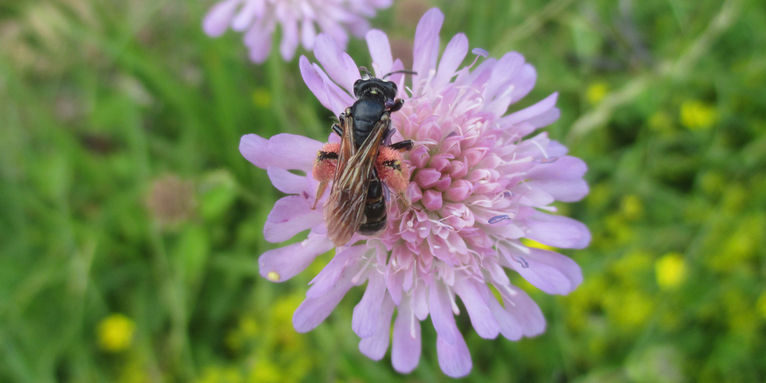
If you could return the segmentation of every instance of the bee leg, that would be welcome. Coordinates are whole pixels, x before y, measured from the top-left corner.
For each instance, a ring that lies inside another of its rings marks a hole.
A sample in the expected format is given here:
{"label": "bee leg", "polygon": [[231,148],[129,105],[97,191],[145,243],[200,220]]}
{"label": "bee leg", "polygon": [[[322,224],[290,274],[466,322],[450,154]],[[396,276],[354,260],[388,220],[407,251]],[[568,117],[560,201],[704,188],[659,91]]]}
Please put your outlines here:
{"label": "bee leg", "polygon": [[314,202],[310,209],[315,209],[318,202],[323,195],[329,182],[333,180],[336,172],[338,157],[338,152],[340,147],[340,143],[326,143],[318,152],[312,170],[312,175],[315,180],[319,181],[319,184]]}
{"label": "bee leg", "polygon": [[404,100],[400,98],[395,99],[395,100],[386,102],[386,107],[389,112],[395,112],[399,110],[403,107],[404,103]]}
{"label": "bee leg", "polygon": [[333,124],[332,127],[332,131],[338,135],[338,136],[342,137],[343,133],[343,130],[341,126],[337,124]]}
{"label": "bee leg", "polygon": [[405,192],[409,185],[410,175],[409,168],[403,164],[401,153],[397,150],[393,149],[389,146],[385,146],[380,148],[376,163],[376,169],[381,180],[393,191],[397,193],[409,208],[410,202]]}
{"label": "bee leg", "polygon": [[388,145],[388,147],[394,150],[401,152],[412,150],[414,145],[412,141],[410,140],[405,140],[399,142]]}

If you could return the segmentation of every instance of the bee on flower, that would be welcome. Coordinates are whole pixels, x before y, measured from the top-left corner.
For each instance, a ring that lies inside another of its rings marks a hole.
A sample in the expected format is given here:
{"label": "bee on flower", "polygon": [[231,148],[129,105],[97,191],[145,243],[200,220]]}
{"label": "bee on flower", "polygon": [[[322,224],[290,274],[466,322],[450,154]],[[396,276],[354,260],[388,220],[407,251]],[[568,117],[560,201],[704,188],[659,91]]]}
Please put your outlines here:
{"label": "bee on flower", "polygon": [[[388,36],[376,29],[366,35],[376,79],[388,75],[400,104],[388,111],[391,130],[383,144],[409,142],[413,145],[395,156],[409,183],[388,198],[386,225],[372,237],[358,232],[338,238],[322,212],[332,193],[317,193],[321,182],[329,182],[330,176],[317,181],[312,174],[319,152],[337,148],[302,136],[281,133],[267,140],[252,133],[241,138],[240,151],[253,164],[266,170],[275,187],[288,195],[277,201],[264,226],[264,238],[276,244],[308,230],[306,240],[264,253],[258,261],[261,275],[274,282],[286,281],[305,269],[317,256],[335,247],[336,255],[313,280],[305,299],[292,316],[295,330],[306,333],[320,324],[353,286],[367,284],[364,295],[353,311],[352,328],[360,338],[359,351],[376,360],[383,358],[390,344],[393,369],[406,374],[418,365],[421,352],[421,322],[430,316],[437,335],[436,347],[440,366],[449,377],[467,376],[472,367],[471,355],[453,316],[462,314],[456,302],[461,299],[476,333],[489,340],[500,334],[511,340],[538,335],[545,330],[545,320],[539,307],[524,291],[511,283],[506,270],[512,270],[548,294],[568,294],[582,282],[581,270],[574,261],[554,251],[525,245],[522,238],[555,248],[585,248],[591,235],[583,223],[554,213],[553,201],[577,202],[589,192],[583,177],[587,166],[579,159],[566,155],[567,148],[536,130],[557,120],[556,93],[525,109],[508,111],[510,106],[532,90],[537,72],[519,53],[510,52],[495,60],[479,49],[472,50],[477,56],[471,65],[460,67],[470,48],[465,34],[454,35],[439,58],[439,36],[444,16],[438,9],[430,9],[419,22],[415,35],[412,68],[404,68],[401,61],[392,57]],[[362,78],[357,63],[328,35],[319,35],[313,43],[318,65],[301,56],[299,68],[308,87],[325,107],[339,117],[358,101],[354,86]],[[330,133],[329,143],[339,143],[344,133]],[[500,293],[500,301],[493,295],[490,285]],[[396,73],[407,69],[417,74]],[[290,171],[304,171],[305,177]],[[411,87],[404,83],[411,76]]]}

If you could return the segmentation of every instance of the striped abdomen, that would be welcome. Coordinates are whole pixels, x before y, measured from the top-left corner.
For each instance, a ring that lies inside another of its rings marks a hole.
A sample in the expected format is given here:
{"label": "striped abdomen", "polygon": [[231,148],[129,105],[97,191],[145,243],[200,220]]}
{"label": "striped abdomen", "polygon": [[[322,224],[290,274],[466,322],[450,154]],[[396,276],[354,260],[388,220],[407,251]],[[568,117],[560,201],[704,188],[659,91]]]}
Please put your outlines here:
{"label": "striped abdomen", "polygon": [[364,235],[373,235],[385,229],[387,224],[387,215],[386,202],[383,193],[383,184],[378,176],[377,171],[373,170],[372,176],[370,180],[366,201],[363,220],[358,230],[358,232]]}

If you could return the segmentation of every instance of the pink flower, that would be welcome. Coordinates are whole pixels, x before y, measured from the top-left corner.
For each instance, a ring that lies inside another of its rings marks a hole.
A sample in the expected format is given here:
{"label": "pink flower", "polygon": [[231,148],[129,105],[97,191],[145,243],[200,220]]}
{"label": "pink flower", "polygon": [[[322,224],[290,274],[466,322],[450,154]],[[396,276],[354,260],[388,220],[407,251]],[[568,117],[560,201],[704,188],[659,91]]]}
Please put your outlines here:
{"label": "pink flower", "polygon": [[[509,52],[499,59],[487,58],[477,66],[459,67],[470,47],[464,34],[454,36],[439,59],[439,35],[444,15],[436,8],[425,13],[418,26],[414,44],[413,87],[407,93],[403,73],[391,76],[406,104],[391,116],[396,130],[392,142],[410,139],[416,142],[406,161],[413,174],[408,192],[414,206],[407,208],[401,201],[389,200],[388,227],[375,239],[356,234],[346,246],[337,248],[335,257],[313,280],[306,299],[293,315],[294,328],[301,333],[315,328],[326,318],[350,288],[368,281],[365,294],[354,310],[352,328],[361,338],[360,351],[372,359],[381,360],[388,348],[393,313],[396,308],[391,344],[392,367],[406,374],[418,365],[421,349],[421,322],[429,316],[438,335],[436,345],[440,366],[449,377],[467,376],[472,366],[471,355],[453,317],[460,312],[455,299],[461,299],[476,332],[483,338],[495,338],[499,333],[511,340],[538,335],[545,330],[545,320],[537,304],[521,289],[511,284],[505,269],[514,270],[532,284],[548,294],[568,294],[583,280],[578,264],[557,252],[527,247],[519,241],[523,237],[558,248],[584,248],[590,242],[590,231],[580,222],[548,212],[555,212],[552,201],[574,202],[586,196],[589,188],[582,178],[587,168],[583,161],[566,155],[567,148],[535,130],[557,120],[556,93],[531,106],[505,115],[509,106],[532,90],[537,74],[519,53]],[[252,134],[242,137],[240,152],[256,166],[266,169],[275,187],[288,195],[277,202],[264,228],[265,239],[279,243],[310,229],[305,241],[266,252],[259,259],[260,273],[276,283],[290,278],[306,268],[316,256],[334,247],[326,234],[321,207],[327,194],[312,211],[317,183],[312,177],[297,175],[287,170],[311,172],[313,161],[322,143],[300,136],[280,134],[268,140]],[[319,35],[314,52],[322,67],[301,56],[300,66],[304,80],[323,105],[337,115],[354,102],[352,95],[353,82],[361,77],[357,65],[329,36]],[[402,69],[401,61],[392,58],[387,35],[374,29],[366,34],[376,76]],[[501,303],[490,290],[490,284],[500,292]]]}
{"label": "pink flower", "polygon": [[366,18],[374,17],[377,9],[388,8],[391,4],[391,0],[223,0],[213,6],[203,20],[203,30],[209,35],[215,37],[222,35],[229,26],[236,31],[245,33],[243,39],[249,51],[252,62],[263,63],[270,53],[273,34],[277,24],[281,25],[282,39],[280,45],[280,53],[285,61],[291,60],[300,41],[305,49],[311,50],[317,35],[317,28],[334,39],[344,49],[348,40],[347,29],[360,38],[370,28]]}

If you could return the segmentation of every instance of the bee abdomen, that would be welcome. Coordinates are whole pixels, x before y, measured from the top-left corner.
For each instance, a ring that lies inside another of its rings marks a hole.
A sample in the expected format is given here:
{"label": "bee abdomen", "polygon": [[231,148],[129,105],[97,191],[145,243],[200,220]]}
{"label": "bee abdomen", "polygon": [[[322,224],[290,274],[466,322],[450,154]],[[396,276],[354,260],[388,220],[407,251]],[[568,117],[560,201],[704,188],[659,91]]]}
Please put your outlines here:
{"label": "bee abdomen", "polygon": [[358,232],[364,235],[373,235],[385,229],[387,224],[387,215],[385,199],[383,195],[383,189],[381,181],[375,173],[369,185],[366,203],[364,210],[364,219],[358,230]]}

